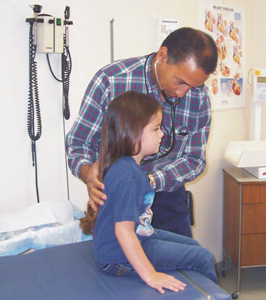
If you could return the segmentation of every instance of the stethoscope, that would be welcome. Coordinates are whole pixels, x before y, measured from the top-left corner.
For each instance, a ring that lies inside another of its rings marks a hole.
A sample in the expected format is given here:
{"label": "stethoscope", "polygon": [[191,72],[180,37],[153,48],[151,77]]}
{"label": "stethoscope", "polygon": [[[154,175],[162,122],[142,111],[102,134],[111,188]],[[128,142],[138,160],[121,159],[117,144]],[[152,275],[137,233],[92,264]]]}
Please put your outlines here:
{"label": "stethoscope", "polygon": [[[181,102],[183,98],[177,98],[177,100],[173,101],[171,101],[162,88],[158,77],[157,68],[157,66],[158,62],[163,58],[157,59],[154,65],[155,77],[161,93],[166,102],[171,105],[171,120],[172,124],[170,134],[168,131],[164,126],[165,131],[166,130],[168,136],[166,141],[170,140],[171,144],[167,149],[165,153],[158,155],[158,154],[154,157],[146,160],[141,163],[141,165],[163,158],[169,155],[173,149],[175,144],[175,139],[176,135],[175,130],[175,122],[176,106]],[[148,60],[150,56],[148,56],[144,65],[145,81],[146,83],[146,68],[147,60]],[[145,83],[146,84],[147,92],[148,92],[147,84]]]}
{"label": "stethoscope", "polygon": [[156,80],[160,89],[160,91],[164,98],[171,106],[175,108],[175,106],[181,102],[182,98],[177,98],[177,100],[173,101],[171,101],[162,88],[160,84],[160,82],[158,76],[157,69],[157,65],[160,60],[162,60],[162,58],[161,58],[157,60],[156,61],[154,65],[154,68]]}

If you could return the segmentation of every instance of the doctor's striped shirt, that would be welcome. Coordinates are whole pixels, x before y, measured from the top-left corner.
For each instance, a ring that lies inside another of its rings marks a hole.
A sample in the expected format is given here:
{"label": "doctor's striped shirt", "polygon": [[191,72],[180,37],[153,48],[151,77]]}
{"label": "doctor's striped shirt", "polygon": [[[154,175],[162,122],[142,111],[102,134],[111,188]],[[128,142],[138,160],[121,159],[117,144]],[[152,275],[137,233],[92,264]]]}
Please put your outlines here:
{"label": "doctor's striped shirt", "polygon": [[[103,118],[106,110],[111,100],[123,92],[131,90],[149,94],[160,102],[163,107],[164,114],[163,119],[162,128],[164,135],[160,148],[160,152],[164,153],[168,150],[171,143],[171,129],[172,125],[171,112],[171,105],[164,100],[161,100],[159,91],[151,77],[151,68],[152,60],[155,54],[133,58],[117,61],[99,70],[94,76],[86,89],[79,113],[71,129],[66,138],[66,148],[69,166],[72,172],[75,176],[80,177],[80,169],[82,165],[87,164],[92,165],[98,158],[99,146],[100,142]],[[175,141],[173,149],[170,154],[160,159],[142,165],[142,168],[153,175],[156,185],[156,191],[171,191],[176,190],[187,182],[192,181],[203,172],[206,166],[205,151],[210,129],[211,115],[209,92],[207,86],[203,86],[190,89],[183,98],[180,104],[175,107]]]}

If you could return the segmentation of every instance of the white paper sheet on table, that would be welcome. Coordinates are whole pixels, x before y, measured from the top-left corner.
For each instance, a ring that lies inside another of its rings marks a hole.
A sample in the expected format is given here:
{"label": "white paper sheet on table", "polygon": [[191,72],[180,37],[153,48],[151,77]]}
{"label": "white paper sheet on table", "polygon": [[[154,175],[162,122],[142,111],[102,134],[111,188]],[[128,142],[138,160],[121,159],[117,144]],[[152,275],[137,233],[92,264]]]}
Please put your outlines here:
{"label": "white paper sheet on table", "polygon": [[0,232],[7,232],[19,230],[27,228],[46,224],[50,224],[58,222],[61,224],[65,224],[69,222],[73,221],[73,214],[72,207],[70,202],[50,202],[46,201],[35,205],[5,217],[0,218]]}

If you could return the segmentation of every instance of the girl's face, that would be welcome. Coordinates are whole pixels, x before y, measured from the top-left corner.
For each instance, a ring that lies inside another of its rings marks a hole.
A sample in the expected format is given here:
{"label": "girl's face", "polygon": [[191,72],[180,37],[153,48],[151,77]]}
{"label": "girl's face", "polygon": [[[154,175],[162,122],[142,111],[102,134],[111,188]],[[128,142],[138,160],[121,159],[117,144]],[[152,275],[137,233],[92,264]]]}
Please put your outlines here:
{"label": "girl's face", "polygon": [[145,126],[142,133],[141,142],[141,149],[140,153],[132,157],[140,164],[141,160],[146,156],[154,154],[158,152],[160,146],[161,140],[164,134],[161,130],[162,116],[162,112],[158,111],[151,119],[149,123]]}

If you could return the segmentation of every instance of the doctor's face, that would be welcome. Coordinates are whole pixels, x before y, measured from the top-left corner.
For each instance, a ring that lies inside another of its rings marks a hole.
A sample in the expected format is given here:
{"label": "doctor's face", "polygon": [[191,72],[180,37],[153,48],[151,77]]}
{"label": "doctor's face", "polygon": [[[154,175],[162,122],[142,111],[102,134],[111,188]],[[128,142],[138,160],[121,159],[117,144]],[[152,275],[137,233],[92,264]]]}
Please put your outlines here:
{"label": "doctor's face", "polygon": [[168,97],[177,97],[181,98],[193,87],[198,87],[202,86],[209,76],[205,74],[205,73],[202,69],[198,68],[196,64],[192,58],[191,58],[184,62],[177,65],[175,64],[167,64],[167,57],[164,59],[160,59],[157,64],[157,71],[158,77],[161,87],[165,92]]}

